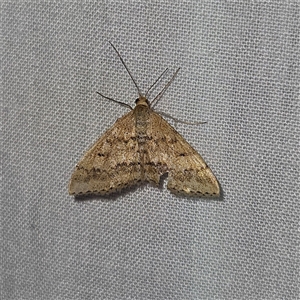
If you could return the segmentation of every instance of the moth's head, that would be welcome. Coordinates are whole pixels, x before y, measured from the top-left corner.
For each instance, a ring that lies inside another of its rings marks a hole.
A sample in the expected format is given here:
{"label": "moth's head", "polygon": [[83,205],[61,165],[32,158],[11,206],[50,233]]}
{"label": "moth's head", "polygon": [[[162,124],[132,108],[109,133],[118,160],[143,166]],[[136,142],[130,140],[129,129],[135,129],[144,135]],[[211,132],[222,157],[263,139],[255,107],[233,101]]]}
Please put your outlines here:
{"label": "moth's head", "polygon": [[150,105],[149,101],[148,100],[145,96],[140,95],[138,99],[136,99],[135,103],[137,104],[135,105],[140,105],[149,107]]}

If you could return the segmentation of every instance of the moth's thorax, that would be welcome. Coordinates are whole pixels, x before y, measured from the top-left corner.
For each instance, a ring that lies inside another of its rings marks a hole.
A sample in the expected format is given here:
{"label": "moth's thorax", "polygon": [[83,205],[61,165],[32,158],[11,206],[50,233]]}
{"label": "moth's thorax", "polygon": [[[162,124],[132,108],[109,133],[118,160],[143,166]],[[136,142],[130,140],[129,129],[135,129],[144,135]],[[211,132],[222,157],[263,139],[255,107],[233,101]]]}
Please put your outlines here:
{"label": "moth's thorax", "polygon": [[145,131],[149,122],[149,116],[151,108],[150,107],[149,101],[144,96],[140,96],[136,101],[136,105],[134,109],[134,114],[136,122],[136,126],[137,132],[141,132]]}
{"label": "moth's thorax", "polygon": [[134,117],[135,115],[136,125],[137,131],[145,131],[149,123],[149,119],[150,111],[151,110],[149,106],[141,105],[137,105],[134,109]]}

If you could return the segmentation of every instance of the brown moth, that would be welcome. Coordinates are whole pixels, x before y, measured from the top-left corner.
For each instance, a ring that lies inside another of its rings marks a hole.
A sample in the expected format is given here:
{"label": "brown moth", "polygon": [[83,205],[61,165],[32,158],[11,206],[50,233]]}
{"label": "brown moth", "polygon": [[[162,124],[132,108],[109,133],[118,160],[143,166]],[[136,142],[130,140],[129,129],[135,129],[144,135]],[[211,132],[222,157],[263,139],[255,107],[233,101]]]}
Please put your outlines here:
{"label": "brown moth", "polygon": [[214,175],[201,156],[185,140],[176,130],[157,113],[151,107],[155,100],[162,95],[177,74],[179,68],[169,82],[158,96],[150,103],[146,97],[141,92],[116,48],[111,44],[117,53],[137,88],[139,93],[135,108],[102,95],[101,96],[130,108],[130,112],[117,120],[114,125],[103,134],[85,154],[76,167],[71,177],[69,188],[69,194],[74,195],[97,194],[106,195],[137,184],[141,182],[150,182],[158,185],[163,174],[168,173],[168,179],[167,188],[173,192],[188,195],[219,197],[220,191],[218,182]]}

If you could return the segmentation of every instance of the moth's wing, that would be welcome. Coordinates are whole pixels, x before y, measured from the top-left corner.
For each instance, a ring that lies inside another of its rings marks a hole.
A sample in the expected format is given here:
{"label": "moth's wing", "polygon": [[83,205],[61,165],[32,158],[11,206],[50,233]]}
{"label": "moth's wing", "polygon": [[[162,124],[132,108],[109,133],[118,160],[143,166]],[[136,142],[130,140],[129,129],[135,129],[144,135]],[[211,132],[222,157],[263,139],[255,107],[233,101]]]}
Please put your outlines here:
{"label": "moth's wing", "polygon": [[212,172],[203,159],[185,140],[179,133],[158,114],[151,110],[149,124],[147,130],[147,134],[148,138],[145,146],[146,152],[144,166],[146,176],[148,181],[156,182],[158,185],[160,175],[168,172],[168,182],[167,186],[172,192],[194,195],[218,197],[220,193],[219,183]]}
{"label": "moth's wing", "polygon": [[101,136],[85,154],[76,167],[71,177],[69,188],[69,193],[73,195],[86,194],[108,194],[135,184],[141,180],[141,172],[139,160],[139,156],[137,155],[138,147],[136,136],[135,121],[133,110],[116,121],[114,125]]}

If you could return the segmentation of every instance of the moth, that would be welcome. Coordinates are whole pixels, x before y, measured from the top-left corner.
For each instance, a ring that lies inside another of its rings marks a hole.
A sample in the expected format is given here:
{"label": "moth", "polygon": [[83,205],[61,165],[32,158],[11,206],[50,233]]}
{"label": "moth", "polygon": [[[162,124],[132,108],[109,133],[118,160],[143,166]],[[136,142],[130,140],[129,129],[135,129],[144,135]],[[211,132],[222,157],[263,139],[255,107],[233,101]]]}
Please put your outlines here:
{"label": "moth", "polygon": [[[203,159],[197,152],[172,126],[153,110],[153,103],[160,98],[176,76],[178,69],[169,82],[151,103],[147,98],[147,93],[143,95],[118,51],[111,42],[113,47],[137,88],[139,96],[133,109],[129,104],[116,101],[99,93],[103,97],[127,107],[130,111],[116,121],[114,125],[104,133],[84,155],[75,168],[69,184],[69,194],[74,195],[96,194],[105,195],[113,193],[142,182],[148,182],[158,185],[163,174],[168,173],[167,188],[172,192],[187,195],[218,197],[220,193],[219,183],[214,175]],[[159,80],[163,73],[155,83]]]}

